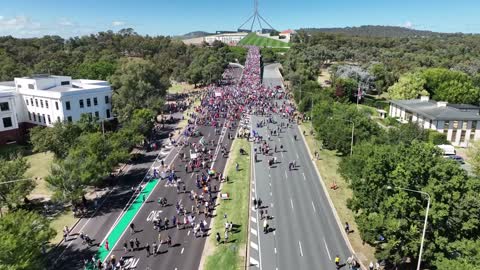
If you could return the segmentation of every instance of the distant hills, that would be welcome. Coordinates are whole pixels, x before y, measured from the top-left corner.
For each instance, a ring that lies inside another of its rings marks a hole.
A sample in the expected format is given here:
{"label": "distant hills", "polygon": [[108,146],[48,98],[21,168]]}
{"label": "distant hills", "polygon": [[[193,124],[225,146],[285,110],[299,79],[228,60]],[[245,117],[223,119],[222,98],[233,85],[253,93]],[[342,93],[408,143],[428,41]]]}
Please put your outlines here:
{"label": "distant hills", "polygon": [[210,35],[214,35],[213,34],[208,32],[202,31],[195,31],[179,36],[177,36],[177,38],[184,39],[190,39],[195,38],[202,37]]}
{"label": "distant hills", "polygon": [[423,37],[449,35],[455,35],[424,30],[418,30],[404,27],[392,26],[370,25],[366,25],[364,26],[355,27],[335,28],[306,28],[298,29],[311,33],[315,32],[332,33],[339,33],[347,35],[356,36],[383,37]]}

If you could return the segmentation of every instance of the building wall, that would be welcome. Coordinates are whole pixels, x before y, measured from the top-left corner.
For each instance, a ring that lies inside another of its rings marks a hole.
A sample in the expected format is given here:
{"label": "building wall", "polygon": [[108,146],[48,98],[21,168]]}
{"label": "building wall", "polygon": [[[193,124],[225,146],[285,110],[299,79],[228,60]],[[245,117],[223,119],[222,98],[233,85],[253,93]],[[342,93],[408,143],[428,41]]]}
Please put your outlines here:
{"label": "building wall", "polygon": [[[452,143],[453,146],[467,147],[472,141],[480,139],[480,121],[464,120],[451,121],[437,120],[430,119],[416,114],[412,113],[412,117],[411,121],[419,124],[422,128],[434,130],[440,133],[445,133],[448,141]],[[401,120],[409,120],[407,116],[409,112],[406,112],[404,108],[391,104],[389,110],[391,117],[395,117]]]}
{"label": "building wall", "polygon": [[[15,96],[13,95],[3,95],[5,96],[0,96],[0,104],[7,104],[5,108],[4,109],[0,109],[0,132],[13,130],[18,129],[18,122],[16,113],[16,109]],[[9,125],[10,126],[5,126],[5,125]]]}

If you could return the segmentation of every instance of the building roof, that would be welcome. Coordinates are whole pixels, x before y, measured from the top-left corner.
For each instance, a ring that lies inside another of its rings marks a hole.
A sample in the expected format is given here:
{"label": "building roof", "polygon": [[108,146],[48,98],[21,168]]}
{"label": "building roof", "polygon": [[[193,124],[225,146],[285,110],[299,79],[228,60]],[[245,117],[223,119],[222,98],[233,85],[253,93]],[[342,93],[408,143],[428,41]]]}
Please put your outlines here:
{"label": "building roof", "polygon": [[480,120],[480,114],[479,116],[480,107],[472,105],[464,104],[446,104],[446,106],[441,106],[442,103],[437,102],[433,100],[428,100],[414,99],[412,100],[391,100],[390,102],[411,112],[432,120],[448,120],[446,121],[455,120]]}
{"label": "building roof", "polygon": [[295,31],[291,29],[286,29],[288,30],[285,30],[279,33],[282,34],[294,34],[295,32]]}

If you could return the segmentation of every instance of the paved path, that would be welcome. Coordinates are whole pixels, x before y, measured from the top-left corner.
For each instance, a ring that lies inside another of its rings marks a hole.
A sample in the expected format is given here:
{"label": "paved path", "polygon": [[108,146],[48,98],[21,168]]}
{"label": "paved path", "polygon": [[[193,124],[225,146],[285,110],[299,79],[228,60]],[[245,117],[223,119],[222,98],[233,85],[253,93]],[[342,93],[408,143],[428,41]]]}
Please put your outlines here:
{"label": "paved path", "polygon": [[[251,209],[250,256],[250,269],[258,269],[272,270],[282,269],[334,269],[334,258],[338,254],[343,262],[351,255],[329,203],[306,146],[302,139],[297,126],[293,125],[289,128],[284,128],[279,136],[272,136],[272,140],[268,142],[273,149],[276,144],[279,152],[273,154],[277,159],[277,163],[270,169],[267,160],[273,156],[258,155],[260,161],[254,164],[254,173],[252,197],[261,198],[263,207],[273,218],[268,222],[273,231],[267,234],[263,233],[263,222],[260,218],[259,210]],[[263,82],[266,86],[274,87],[282,84],[279,73],[271,66],[265,66]],[[267,127],[256,128],[256,124],[266,118],[253,115],[252,120],[252,128],[260,133],[263,137],[267,139]],[[295,160],[298,167],[290,172],[288,162]],[[278,122],[289,122],[278,115],[274,115],[274,120]],[[268,125],[272,128],[277,126],[273,124]],[[298,140],[293,140],[296,133]],[[282,144],[284,151],[279,151]],[[252,147],[259,147],[255,143]]]}

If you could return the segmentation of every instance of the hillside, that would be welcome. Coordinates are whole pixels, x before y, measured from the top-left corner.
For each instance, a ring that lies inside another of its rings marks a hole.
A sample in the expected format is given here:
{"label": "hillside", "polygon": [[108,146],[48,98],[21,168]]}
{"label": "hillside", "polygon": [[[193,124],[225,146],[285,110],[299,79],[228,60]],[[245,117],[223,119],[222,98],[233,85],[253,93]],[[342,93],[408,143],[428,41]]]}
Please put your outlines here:
{"label": "hillside", "polygon": [[202,37],[210,35],[212,35],[213,34],[208,32],[202,31],[195,31],[179,36],[178,37],[178,38],[183,39],[190,39],[195,38]]}
{"label": "hillside", "polygon": [[290,44],[285,42],[270,38],[259,36],[254,33],[250,33],[239,42],[238,45],[253,45],[261,47],[282,48],[287,48],[291,45]]}
{"label": "hillside", "polygon": [[358,36],[381,37],[417,37],[421,36],[426,37],[434,36],[451,35],[455,34],[449,34],[429,31],[423,30],[419,30],[403,27],[391,26],[369,25],[357,27],[333,28],[306,28],[298,29],[311,33],[317,32],[330,33],[339,33],[352,36]]}

